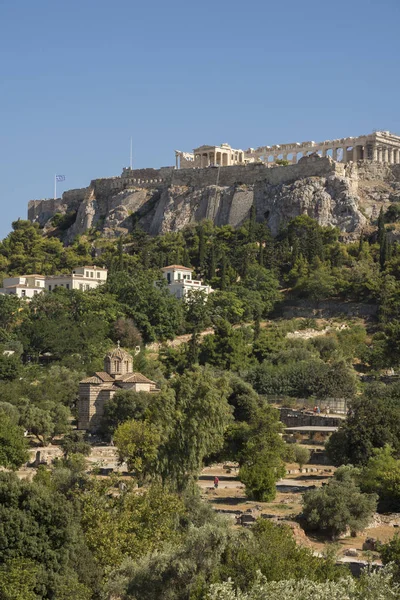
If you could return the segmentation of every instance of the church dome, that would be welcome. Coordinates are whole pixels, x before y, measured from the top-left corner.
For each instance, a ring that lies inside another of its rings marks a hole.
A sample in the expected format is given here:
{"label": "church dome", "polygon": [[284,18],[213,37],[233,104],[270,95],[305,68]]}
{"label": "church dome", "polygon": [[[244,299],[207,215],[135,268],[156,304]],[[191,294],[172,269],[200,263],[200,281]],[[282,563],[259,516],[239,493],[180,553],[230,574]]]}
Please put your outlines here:
{"label": "church dome", "polygon": [[105,359],[109,359],[111,360],[116,359],[121,360],[132,359],[132,357],[130,353],[124,350],[118,345],[119,346],[110,351],[106,354]]}
{"label": "church dome", "polygon": [[128,352],[120,348],[119,341],[118,346],[106,354],[104,361],[104,371],[116,378],[133,372],[133,360],[132,355]]}

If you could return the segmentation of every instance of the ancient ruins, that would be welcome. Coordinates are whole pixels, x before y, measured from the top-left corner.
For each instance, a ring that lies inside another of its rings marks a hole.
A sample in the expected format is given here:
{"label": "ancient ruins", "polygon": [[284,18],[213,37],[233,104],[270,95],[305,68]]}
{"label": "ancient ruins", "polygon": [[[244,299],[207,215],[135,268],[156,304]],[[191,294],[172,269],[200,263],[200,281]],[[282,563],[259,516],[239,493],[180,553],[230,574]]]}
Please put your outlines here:
{"label": "ancient ruins", "polygon": [[352,161],[356,162],[360,160],[371,160],[381,163],[400,164],[400,136],[387,131],[376,131],[371,134],[324,141],[319,143],[312,141],[283,144],[250,148],[246,150],[234,149],[228,144],[224,143],[219,146],[204,145],[194,149],[192,153],[187,152],[175,151],[176,163],[176,168],[184,169],[191,168],[203,168],[213,166],[224,166],[243,165],[251,163],[262,163],[268,166],[273,166],[280,160],[285,160],[292,164],[296,164],[300,158],[316,153],[323,157],[329,156],[335,161],[345,163]]}

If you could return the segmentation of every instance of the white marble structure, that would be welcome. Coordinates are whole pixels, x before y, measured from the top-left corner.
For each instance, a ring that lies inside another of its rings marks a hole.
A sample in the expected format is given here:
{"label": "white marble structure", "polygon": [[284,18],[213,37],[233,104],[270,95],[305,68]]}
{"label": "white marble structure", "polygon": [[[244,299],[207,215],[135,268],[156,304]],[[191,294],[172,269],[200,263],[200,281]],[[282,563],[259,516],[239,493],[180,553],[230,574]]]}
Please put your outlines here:
{"label": "white marble structure", "polygon": [[210,166],[227,166],[260,162],[268,166],[273,166],[281,159],[295,165],[301,157],[315,153],[325,156],[330,156],[333,160],[344,163],[362,160],[371,160],[381,163],[400,164],[400,136],[387,131],[376,131],[370,134],[356,137],[349,137],[319,142],[309,141],[251,148],[244,151],[232,149],[227,143],[220,146],[204,146],[194,149],[193,153],[185,153],[175,150],[176,168],[202,168]]}

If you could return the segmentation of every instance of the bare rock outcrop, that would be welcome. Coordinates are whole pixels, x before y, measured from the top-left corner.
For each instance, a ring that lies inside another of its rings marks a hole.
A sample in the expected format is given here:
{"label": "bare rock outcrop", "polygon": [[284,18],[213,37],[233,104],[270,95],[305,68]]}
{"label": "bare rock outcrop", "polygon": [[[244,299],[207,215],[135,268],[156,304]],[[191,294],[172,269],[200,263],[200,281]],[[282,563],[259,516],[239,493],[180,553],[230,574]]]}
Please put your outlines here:
{"label": "bare rock outcrop", "polygon": [[250,208],[255,205],[257,221],[267,221],[273,235],[292,218],[305,214],[317,220],[320,225],[337,227],[343,233],[356,235],[376,213],[376,207],[400,199],[400,165],[383,165],[367,161],[343,165],[326,157],[312,156],[301,159],[296,165],[270,168],[260,165],[199,169],[176,170],[169,168],[132,171],[119,177],[92,181],[88,188],[66,192],[61,199],[29,202],[28,218],[50,228],[53,214],[76,212],[76,220],[65,233],[65,241],[70,242],[78,235],[94,227],[108,237],[130,232],[136,223],[152,235],[179,230],[188,225],[208,219],[218,225],[240,226],[249,216]]}

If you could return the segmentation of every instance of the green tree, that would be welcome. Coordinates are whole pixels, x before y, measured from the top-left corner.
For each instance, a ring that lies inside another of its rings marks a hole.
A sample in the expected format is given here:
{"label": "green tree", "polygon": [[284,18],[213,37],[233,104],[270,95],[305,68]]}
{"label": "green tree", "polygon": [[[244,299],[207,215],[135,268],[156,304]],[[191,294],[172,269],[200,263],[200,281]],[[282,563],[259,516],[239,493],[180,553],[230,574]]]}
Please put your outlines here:
{"label": "green tree", "polygon": [[38,574],[40,570],[40,566],[33,561],[24,559],[15,558],[8,561],[0,566],[0,596],[1,600],[40,600],[40,596],[34,592],[38,581]]}
{"label": "green tree", "polygon": [[196,477],[202,466],[205,457],[220,451],[223,445],[225,431],[233,419],[232,412],[227,399],[230,392],[229,381],[226,375],[215,375],[210,368],[196,367],[192,370],[188,370],[181,376],[175,377],[171,382],[171,388],[174,394],[168,400],[169,406],[165,404],[165,400],[159,398],[159,408],[155,412],[153,419],[157,419],[164,431],[165,439],[160,446],[159,461],[159,471],[165,481],[170,481],[180,489],[185,488],[189,481]]}
{"label": "green tree", "polygon": [[0,416],[0,464],[1,466],[15,470],[19,468],[22,464],[28,461],[29,456],[27,450],[27,442],[23,433],[23,429],[14,424],[9,416],[2,412]]}
{"label": "green tree", "polygon": [[259,576],[249,591],[243,592],[235,588],[234,582],[230,581],[219,584],[212,584],[206,600],[282,600],[313,600],[317,598],[321,600],[369,600],[377,600],[378,598],[396,600],[400,599],[400,586],[393,582],[392,570],[388,569],[374,571],[366,569],[359,582],[349,576],[341,578],[337,581],[317,582],[307,579],[298,580],[292,579],[287,579],[280,581],[267,581],[265,577]]}
{"label": "green tree", "polygon": [[[71,580],[75,578],[84,584],[88,571],[98,575],[98,570],[85,544],[77,515],[76,506],[66,500],[65,496],[47,486],[19,480],[16,475],[8,473],[0,473],[0,517],[2,525],[0,529],[0,564],[6,569],[15,559],[24,570],[24,561],[32,561],[41,567],[37,574],[37,589],[42,589],[40,598],[48,598],[55,597],[58,576],[62,573],[71,573]],[[28,566],[26,580],[31,581],[35,575],[35,569]],[[25,574],[20,582],[24,582]]]}
{"label": "green tree", "polygon": [[379,545],[379,551],[383,564],[386,565],[390,564],[393,570],[393,574],[396,581],[400,583],[400,537],[398,533],[396,533],[391,540],[386,543]]}
{"label": "green tree", "polygon": [[118,451],[119,460],[127,462],[128,470],[133,472],[140,481],[150,475],[154,474],[159,445],[161,441],[161,437],[158,428],[154,425],[145,421],[136,421],[133,419],[119,425],[114,434],[114,442]]}
{"label": "green tree", "polygon": [[339,474],[340,469],[328,484],[319,489],[307,491],[303,496],[303,515],[308,528],[320,531],[327,534],[333,539],[337,538],[348,530],[354,535],[368,524],[376,508],[378,495],[362,493],[349,472],[343,472]]}
{"label": "green tree", "polygon": [[177,495],[173,494],[158,486],[151,486],[142,490],[139,495],[129,484],[125,484],[127,489],[116,495],[114,481],[94,482],[91,489],[83,491],[81,498],[82,524],[85,535],[85,539],[89,548],[94,555],[98,564],[109,574],[111,569],[118,567],[125,561],[130,558],[137,560],[148,552],[157,555],[166,544],[176,544],[179,540],[178,529],[179,519],[184,515],[185,509],[182,501]]}
{"label": "green tree", "polygon": [[17,320],[19,312],[22,307],[19,299],[15,295],[1,294],[0,297],[0,328],[4,329],[8,331],[12,328],[15,324]]}
{"label": "green tree", "polygon": [[9,356],[3,354],[0,349],[0,379],[4,380],[9,381],[15,380],[21,376],[22,368],[21,360],[18,356],[14,354]]}
{"label": "green tree", "polygon": [[283,460],[284,452],[284,444],[279,434],[281,430],[281,424],[276,410],[272,409],[269,405],[265,405],[257,411],[250,423],[251,427],[248,438],[239,456],[240,469],[238,478],[245,484],[247,496],[258,501],[270,501],[276,496],[276,481],[283,477],[286,472]]}
{"label": "green tree", "polygon": [[352,400],[349,415],[339,430],[332,435],[326,445],[327,453],[336,466],[349,463],[357,466],[364,465],[373,454],[375,448],[381,448],[389,443],[398,453],[400,449],[399,437],[400,433],[399,419],[400,415],[400,409],[397,403],[386,397],[381,397],[382,387],[370,386],[362,397],[357,397]]}
{"label": "green tree", "polygon": [[138,420],[143,420],[150,402],[152,401],[152,397],[146,392],[136,392],[132,390],[119,390],[110,400],[105,403],[101,426],[102,432],[107,436],[112,436],[118,426],[126,421],[133,419]]}
{"label": "green tree", "polygon": [[386,233],[385,226],[385,220],[384,216],[383,207],[381,207],[378,218],[378,223],[377,221],[378,228],[377,235],[378,243],[381,245],[384,239],[385,233]]}
{"label": "green tree", "polygon": [[89,456],[91,452],[91,445],[85,440],[83,431],[73,430],[64,436],[61,441],[60,444],[64,454],[64,457],[67,458],[72,454],[81,454],[84,456]]}
{"label": "green tree", "polygon": [[294,463],[295,461],[298,465],[301,470],[304,465],[308,463],[311,455],[310,450],[306,447],[299,444],[293,444],[291,447],[293,454]]}
{"label": "green tree", "polygon": [[381,448],[377,448],[373,450],[373,454],[369,459],[367,463],[360,473],[360,486],[363,492],[378,494],[379,499],[378,506],[378,510],[385,511],[396,510],[399,504],[400,498],[400,460],[394,457],[394,450],[388,444]]}

